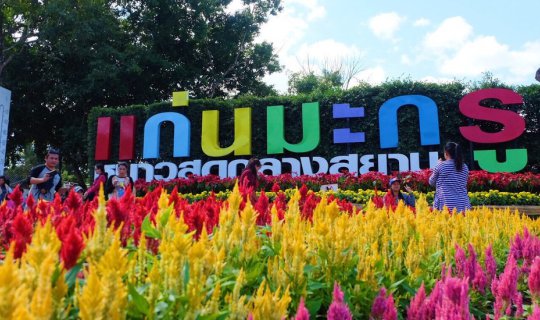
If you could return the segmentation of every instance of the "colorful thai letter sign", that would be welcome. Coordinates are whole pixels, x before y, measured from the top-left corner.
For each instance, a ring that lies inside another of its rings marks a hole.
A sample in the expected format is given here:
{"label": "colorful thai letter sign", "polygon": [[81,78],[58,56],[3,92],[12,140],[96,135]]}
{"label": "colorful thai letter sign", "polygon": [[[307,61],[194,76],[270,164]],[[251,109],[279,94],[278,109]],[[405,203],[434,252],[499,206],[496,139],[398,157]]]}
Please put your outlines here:
{"label": "colorful thai letter sign", "polygon": [[[217,159],[204,163],[200,160],[185,161],[177,165],[170,162],[161,162],[153,166],[146,163],[135,164],[133,169],[144,170],[147,178],[170,179],[191,174],[204,175],[216,168],[221,176],[234,176],[238,170],[237,166],[245,166],[247,159],[228,161],[218,159],[233,154],[237,156],[250,156],[252,152],[252,109],[248,107],[234,109],[234,142],[224,148],[219,141],[219,110],[202,110],[201,136],[200,141],[201,149],[208,157]],[[465,95],[458,104],[461,114],[473,120],[487,121],[500,124],[503,128],[497,132],[485,132],[477,124],[456,128],[464,138],[476,144],[496,144],[511,141],[522,135],[525,130],[525,119],[517,112],[483,106],[484,101],[495,100],[504,105],[522,105],[524,100],[518,93],[507,89],[494,88],[479,90]],[[281,173],[281,164],[289,165],[296,174],[336,173],[344,170],[357,173],[363,173],[373,170],[387,172],[387,161],[398,161],[400,171],[420,170],[419,154],[414,152],[407,155],[394,153],[378,154],[352,154],[337,156],[329,160],[318,156],[296,158],[286,157],[279,160],[271,157],[262,159],[263,168],[275,174]],[[266,110],[267,128],[266,150],[268,155],[293,154],[313,152],[321,143],[319,102],[302,103],[302,115],[297,124],[285,123],[285,106],[268,106]],[[380,149],[390,149],[399,147],[398,112],[401,108],[415,108],[419,116],[420,146],[440,146],[438,105],[428,96],[411,94],[390,98],[381,105],[378,112]],[[174,125],[173,158],[189,158],[191,146],[191,120],[181,113],[171,111],[156,114],[145,120],[142,159],[160,159],[160,129],[165,121]],[[506,149],[506,161],[498,163],[495,150],[474,150],[474,158],[482,169],[492,172],[515,172],[523,169],[527,163],[527,149]],[[135,156],[136,116],[125,115],[120,118],[119,160],[133,160]],[[111,161],[111,154],[113,122],[112,117],[98,117],[95,153],[95,161]],[[347,103],[337,103],[332,105],[332,118],[359,122],[365,115],[364,106],[352,106]],[[365,143],[366,137],[364,132],[336,126],[333,130],[333,144]],[[300,125],[302,134],[300,142],[292,143],[285,138],[287,126]],[[176,106],[188,106],[188,93],[174,93],[172,103]],[[431,168],[437,163],[438,152],[430,152],[428,156]],[[163,174],[155,174],[158,170]]]}

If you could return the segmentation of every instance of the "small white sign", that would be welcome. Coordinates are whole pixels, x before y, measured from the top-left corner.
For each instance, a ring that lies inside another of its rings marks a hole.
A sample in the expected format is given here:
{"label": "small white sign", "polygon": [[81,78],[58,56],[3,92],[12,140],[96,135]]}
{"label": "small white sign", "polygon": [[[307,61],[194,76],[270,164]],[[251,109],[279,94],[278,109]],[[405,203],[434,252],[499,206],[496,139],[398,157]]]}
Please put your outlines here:
{"label": "small white sign", "polygon": [[321,191],[333,191],[337,192],[338,190],[338,184],[329,184],[325,185],[321,185],[320,190]]}
{"label": "small white sign", "polygon": [[6,149],[8,134],[8,130],[10,107],[11,91],[8,90],[0,86],[0,175],[4,174],[5,161],[6,155]]}

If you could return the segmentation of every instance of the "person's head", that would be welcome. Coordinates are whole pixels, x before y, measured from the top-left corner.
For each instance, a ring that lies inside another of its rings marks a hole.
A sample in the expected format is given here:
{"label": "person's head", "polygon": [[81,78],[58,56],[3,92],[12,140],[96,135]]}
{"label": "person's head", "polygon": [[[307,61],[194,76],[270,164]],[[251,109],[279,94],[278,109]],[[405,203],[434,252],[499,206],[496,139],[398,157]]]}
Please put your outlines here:
{"label": "person's head", "polygon": [[391,179],[390,178],[389,185],[390,190],[394,193],[398,193],[400,191],[401,187],[401,180],[398,178],[395,177]]}
{"label": "person's head", "polygon": [[117,176],[122,177],[126,177],[128,174],[128,164],[125,162],[119,162],[117,166]]}
{"label": "person's head", "polygon": [[7,183],[6,179],[7,180],[5,176],[3,175],[1,176],[0,177],[0,186],[2,186],[6,184]]}
{"label": "person's head", "polygon": [[246,167],[248,169],[255,173],[256,172],[261,168],[261,163],[258,158],[251,158],[248,163]]}
{"label": "person's head", "polygon": [[460,172],[463,166],[463,157],[462,153],[461,148],[458,143],[452,142],[448,142],[445,146],[445,158],[446,160],[450,160],[450,159],[454,160],[456,170]]}
{"label": "person's head", "polygon": [[75,186],[74,189],[75,192],[81,195],[85,194],[84,193],[84,189],[80,186]]}
{"label": "person's head", "polygon": [[59,151],[55,149],[49,149],[45,157],[45,165],[49,168],[54,168],[58,165],[59,161]]}
{"label": "person's head", "polygon": [[95,173],[99,175],[99,174],[103,174],[105,172],[104,168],[104,164],[102,163],[96,163],[94,167]]}

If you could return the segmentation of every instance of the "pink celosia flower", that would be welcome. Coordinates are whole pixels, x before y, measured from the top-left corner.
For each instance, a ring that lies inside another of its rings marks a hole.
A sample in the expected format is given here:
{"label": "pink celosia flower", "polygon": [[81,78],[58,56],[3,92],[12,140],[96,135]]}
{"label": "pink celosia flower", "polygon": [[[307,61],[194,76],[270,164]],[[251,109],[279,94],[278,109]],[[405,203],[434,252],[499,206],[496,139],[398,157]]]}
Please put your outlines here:
{"label": "pink celosia flower", "polygon": [[540,309],[537,304],[536,306],[535,304],[533,311],[533,313],[526,319],[529,320],[540,320]]}
{"label": "pink celosia flower", "polygon": [[376,297],[372,306],[371,314],[371,318],[374,319],[392,320],[397,319],[397,312],[395,307],[393,298],[391,294],[387,297],[385,288],[381,288],[377,297]]}
{"label": "pink celosia flower", "polygon": [[423,315],[426,313],[426,302],[427,302],[426,298],[425,287],[423,282],[421,286],[414,297],[411,301],[409,306],[407,309],[407,319],[412,320],[426,320],[429,319]]}
{"label": "pink celosia flower", "polygon": [[535,299],[540,299],[540,257],[536,257],[533,262],[532,265],[529,275],[528,279],[528,283],[531,294]]}
{"label": "pink celosia flower", "polygon": [[344,302],[344,294],[341,290],[339,286],[336,281],[334,286],[333,297],[333,301],[328,310],[327,319],[334,320],[352,320],[352,314],[347,306]]}
{"label": "pink celosia flower", "polygon": [[297,312],[295,316],[295,320],[309,320],[310,317],[309,312],[305,306],[304,299],[305,298],[301,298],[300,303],[298,307]]}
{"label": "pink celosia flower", "polygon": [[469,307],[468,284],[468,280],[450,277],[443,282],[442,297],[436,307],[436,319],[470,319]]}
{"label": "pink celosia flower", "polygon": [[517,287],[517,283],[519,275],[519,271],[517,265],[514,255],[510,254],[504,271],[499,277],[499,279],[494,279],[492,285],[492,291],[495,298],[494,311],[495,315],[495,319],[499,319],[503,310],[505,310],[506,315],[510,315],[511,311],[512,302],[519,302]]}
{"label": "pink celosia flower", "polygon": [[492,252],[492,248],[491,245],[486,249],[485,254],[485,267],[489,282],[493,281],[496,275],[497,269],[497,264]]}

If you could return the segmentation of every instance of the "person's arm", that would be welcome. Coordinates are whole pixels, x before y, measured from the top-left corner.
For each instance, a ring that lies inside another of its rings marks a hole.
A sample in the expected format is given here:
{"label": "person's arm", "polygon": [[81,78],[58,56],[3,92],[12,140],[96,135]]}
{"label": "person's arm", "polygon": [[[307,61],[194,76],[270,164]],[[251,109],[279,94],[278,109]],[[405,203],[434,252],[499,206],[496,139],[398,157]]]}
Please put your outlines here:
{"label": "person's arm", "polygon": [[442,163],[439,163],[433,170],[431,175],[429,178],[429,184],[434,187],[436,186],[436,183],[439,175],[440,165]]}
{"label": "person's arm", "polygon": [[107,180],[105,176],[105,175],[102,174],[98,176],[98,177],[94,182],[93,184],[86,192],[87,195],[93,195],[98,193],[101,183],[105,188],[106,180]]}
{"label": "person's arm", "polygon": [[29,184],[40,184],[45,182],[49,180],[50,176],[46,174],[43,178],[39,178],[39,176],[44,167],[44,165],[40,165],[31,169],[28,179]]}
{"label": "person's arm", "polygon": [[415,207],[415,197],[413,193],[412,192],[408,194],[405,194],[404,197],[406,206],[407,205],[412,206],[410,207]]}

